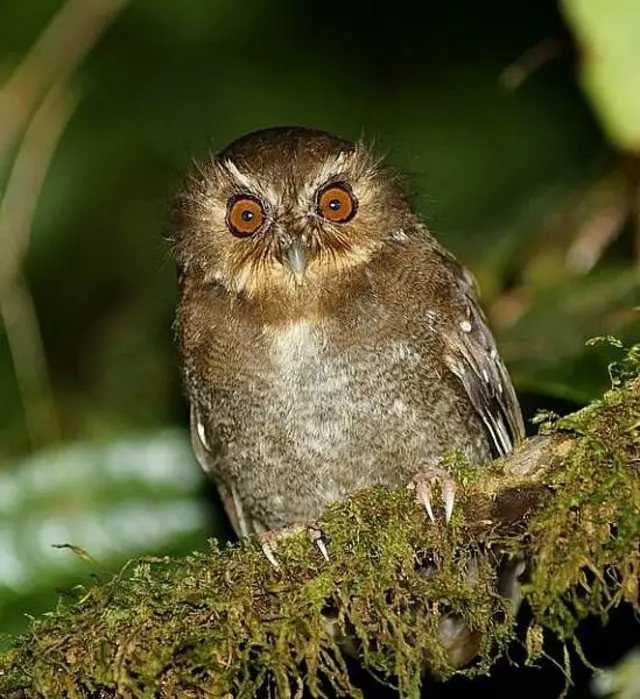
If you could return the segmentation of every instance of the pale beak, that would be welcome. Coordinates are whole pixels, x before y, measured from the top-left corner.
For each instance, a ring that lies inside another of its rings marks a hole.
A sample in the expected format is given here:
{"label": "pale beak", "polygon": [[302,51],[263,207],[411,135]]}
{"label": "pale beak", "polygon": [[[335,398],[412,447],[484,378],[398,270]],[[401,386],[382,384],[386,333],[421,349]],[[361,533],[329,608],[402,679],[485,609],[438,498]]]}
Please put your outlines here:
{"label": "pale beak", "polygon": [[284,260],[292,272],[294,276],[297,286],[302,284],[309,257],[309,245],[299,238],[295,240],[283,250]]}

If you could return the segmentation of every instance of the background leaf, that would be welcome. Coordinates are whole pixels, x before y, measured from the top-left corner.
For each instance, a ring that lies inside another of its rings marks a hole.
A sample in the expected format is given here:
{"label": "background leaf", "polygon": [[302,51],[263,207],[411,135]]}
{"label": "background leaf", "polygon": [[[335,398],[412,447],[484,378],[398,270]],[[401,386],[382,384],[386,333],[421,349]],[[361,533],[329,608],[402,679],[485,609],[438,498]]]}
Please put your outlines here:
{"label": "background leaf", "polygon": [[610,137],[621,147],[630,151],[640,152],[640,93],[637,88],[640,71],[640,5],[634,0],[564,0],[565,13],[576,33],[583,56],[582,81]]}

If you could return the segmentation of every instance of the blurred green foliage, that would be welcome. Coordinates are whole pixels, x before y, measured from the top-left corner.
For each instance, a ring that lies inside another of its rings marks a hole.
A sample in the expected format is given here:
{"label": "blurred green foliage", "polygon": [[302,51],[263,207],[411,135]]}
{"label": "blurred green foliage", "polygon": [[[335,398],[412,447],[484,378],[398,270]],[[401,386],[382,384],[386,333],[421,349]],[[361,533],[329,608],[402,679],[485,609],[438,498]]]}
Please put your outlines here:
{"label": "blurred green foliage", "polygon": [[154,552],[180,551],[201,546],[202,533],[209,528],[209,513],[197,496],[201,477],[193,462],[190,446],[182,431],[162,431],[149,438],[111,440],[102,445],[80,443],[44,451],[10,464],[0,471],[0,616],[3,630],[24,622],[24,610],[43,612],[55,604],[56,586],[68,585],[88,575],[103,576],[124,559],[139,551]]}
{"label": "blurred green foliage", "polygon": [[[353,138],[374,138],[395,164],[410,174],[419,208],[435,234],[475,272],[483,289],[485,305],[529,416],[540,406],[563,410],[597,395],[606,385],[611,349],[583,345],[589,336],[612,333],[629,344],[637,338],[638,166],[633,156],[615,151],[603,136],[576,79],[577,66],[571,36],[555,2],[393,3],[354,1],[336,7],[314,2],[255,0],[249,4],[206,0],[129,0],[68,76],[59,74],[58,89],[73,104],[39,192],[17,183],[13,168],[29,143],[28,126],[48,90],[41,89],[25,122],[0,157],[0,196],[12,190],[16,204],[37,196],[25,252],[12,276],[16,314],[4,310],[0,332],[0,475],[4,489],[0,497],[0,630],[12,632],[24,625],[19,616],[51,605],[56,589],[93,573],[69,551],[49,548],[66,542],[87,549],[106,570],[136,553],[201,548],[213,530],[203,512],[208,501],[186,440],[187,419],[170,335],[176,284],[164,240],[167,206],[191,160],[249,131],[277,124],[306,124]],[[60,0],[5,0],[0,7],[0,78],[10,82],[65,3]],[[25,88],[0,104],[0,143],[10,107],[30,94]],[[82,24],[69,28],[60,45],[71,51],[84,37]],[[0,281],[5,249],[15,232],[0,216]],[[172,466],[170,484],[150,465],[148,453]],[[626,75],[622,90],[640,94],[640,70]],[[134,439],[146,456],[121,448],[122,439]],[[84,0],[85,8],[109,6],[109,0]],[[56,51],[42,67],[55,73]],[[179,436],[163,437],[171,425],[183,429]],[[599,106],[614,98],[604,92],[595,98]],[[42,414],[50,428],[34,432]],[[116,477],[104,463],[118,464]]]}
{"label": "blurred green foliage", "polygon": [[567,17],[574,27],[585,54],[582,74],[583,82],[611,137],[621,147],[640,154],[640,94],[637,77],[640,73],[640,52],[638,45],[640,38],[640,6],[636,0],[622,0],[612,3],[608,0],[565,0],[565,9]]}

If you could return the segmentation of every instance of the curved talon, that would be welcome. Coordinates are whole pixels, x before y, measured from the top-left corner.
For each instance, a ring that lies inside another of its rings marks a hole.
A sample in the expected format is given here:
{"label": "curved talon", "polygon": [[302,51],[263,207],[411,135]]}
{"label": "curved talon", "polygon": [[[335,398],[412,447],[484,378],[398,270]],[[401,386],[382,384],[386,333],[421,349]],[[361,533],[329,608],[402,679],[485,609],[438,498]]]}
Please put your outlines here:
{"label": "curved talon", "polygon": [[420,480],[414,484],[416,492],[417,498],[425,508],[430,520],[434,523],[436,522],[431,503],[431,489],[429,484],[424,481]]}
{"label": "curved talon", "polygon": [[263,539],[261,543],[261,547],[264,554],[266,558],[269,562],[275,568],[280,568],[279,564],[275,556],[272,548],[269,542]]}
{"label": "curved talon", "polygon": [[326,543],[322,531],[312,522],[294,524],[278,530],[261,530],[262,528],[254,522],[254,527],[260,538],[260,544],[265,557],[271,564],[275,568],[281,568],[275,555],[278,543],[282,540],[299,533],[306,527],[307,534],[311,540],[316,546],[325,560],[329,562],[329,556]]}
{"label": "curved talon", "polygon": [[455,501],[455,487],[451,481],[445,481],[441,486],[441,491],[445,506],[445,519],[446,523],[449,523],[452,515]]}
{"label": "curved talon", "polygon": [[308,527],[308,533],[310,538],[316,545],[322,555],[326,561],[329,561],[329,557],[327,548],[321,530],[317,529],[313,527]]}
{"label": "curved talon", "polygon": [[432,501],[432,485],[436,483],[440,486],[441,495],[444,503],[445,517],[446,524],[450,522],[454,508],[456,487],[454,482],[450,476],[443,470],[435,467],[430,467],[420,472],[414,477],[409,485],[410,488],[415,489],[416,493],[417,499],[424,507],[430,520],[435,523],[436,519],[434,515]]}

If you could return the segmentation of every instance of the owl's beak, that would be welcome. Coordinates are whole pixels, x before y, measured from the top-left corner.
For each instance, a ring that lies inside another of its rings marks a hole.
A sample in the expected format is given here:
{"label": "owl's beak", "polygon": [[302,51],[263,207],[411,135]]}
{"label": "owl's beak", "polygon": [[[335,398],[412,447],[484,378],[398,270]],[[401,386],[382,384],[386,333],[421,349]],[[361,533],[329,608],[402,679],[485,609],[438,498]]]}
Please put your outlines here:
{"label": "owl's beak", "polygon": [[301,239],[297,238],[283,249],[283,257],[284,261],[290,269],[294,276],[297,286],[302,284],[309,257],[309,245]]}

